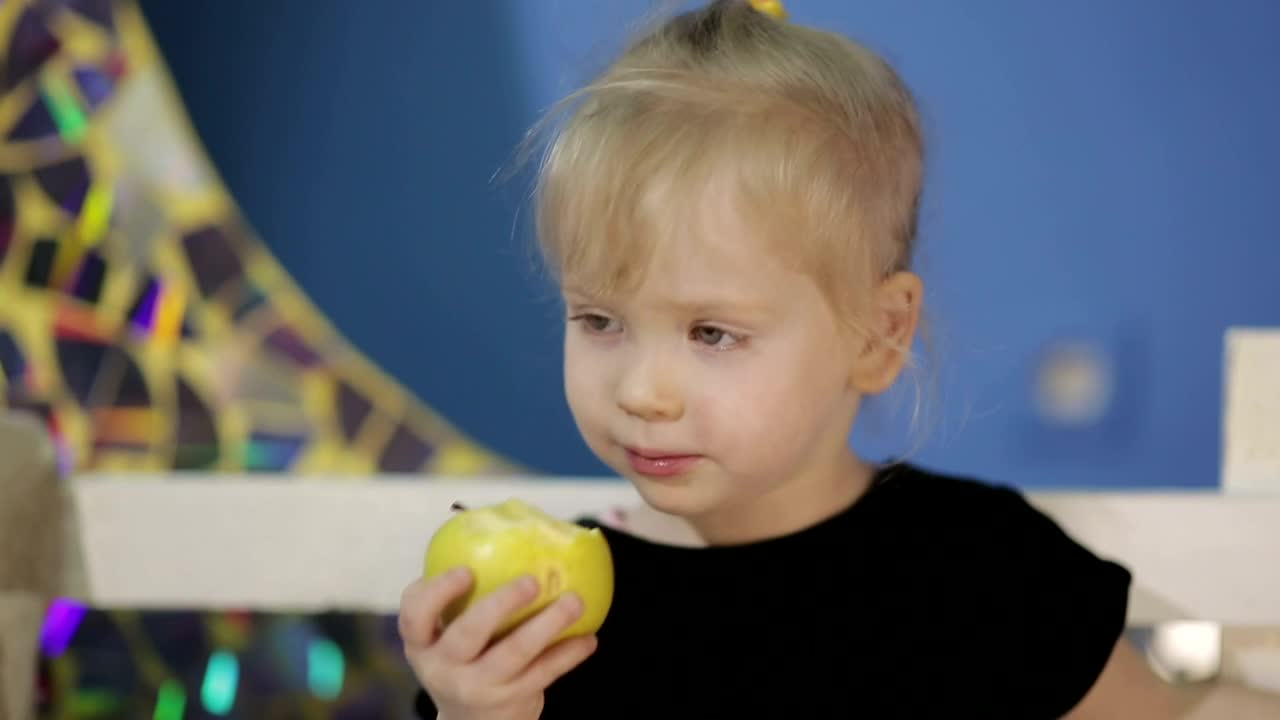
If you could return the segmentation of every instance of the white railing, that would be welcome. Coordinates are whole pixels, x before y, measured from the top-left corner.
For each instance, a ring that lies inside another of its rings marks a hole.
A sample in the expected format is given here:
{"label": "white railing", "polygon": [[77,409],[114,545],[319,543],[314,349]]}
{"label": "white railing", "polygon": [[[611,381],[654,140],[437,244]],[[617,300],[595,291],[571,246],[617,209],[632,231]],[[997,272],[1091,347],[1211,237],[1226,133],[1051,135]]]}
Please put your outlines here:
{"label": "white railing", "polygon": [[[199,476],[143,481],[86,475],[74,481],[74,511],[80,535],[82,580],[68,590],[101,607],[246,607],[299,610],[337,608],[375,612],[395,612],[402,588],[421,571],[422,554],[432,532],[448,515],[455,500],[474,506],[519,496],[565,519],[640,504],[640,498],[626,482],[602,480],[382,480],[370,481]],[[1280,497],[1229,495],[1208,491],[1176,493],[1031,493],[1028,498],[1094,551],[1125,564],[1135,575],[1130,622],[1141,625],[1184,619],[1212,620],[1231,625],[1280,625]]]}
{"label": "white railing", "polygon": [[[383,478],[361,483],[343,479],[196,476],[145,481],[86,475],[73,482],[72,506],[79,537],[67,592],[101,608],[247,608],[263,611],[341,610],[395,614],[402,588],[421,572],[422,555],[430,536],[458,500],[472,507],[519,496],[564,519],[640,505],[640,498],[626,482],[600,480]],[[1187,718],[1280,717],[1280,701],[1263,691],[1280,692],[1280,497],[1203,491],[1174,493],[1031,493],[1029,499],[1095,552],[1123,563],[1134,573],[1129,622],[1134,627],[1179,628],[1179,621],[1212,621],[1208,633],[1166,632],[1166,648],[1193,667],[1208,667],[1229,685],[1196,687]]]}

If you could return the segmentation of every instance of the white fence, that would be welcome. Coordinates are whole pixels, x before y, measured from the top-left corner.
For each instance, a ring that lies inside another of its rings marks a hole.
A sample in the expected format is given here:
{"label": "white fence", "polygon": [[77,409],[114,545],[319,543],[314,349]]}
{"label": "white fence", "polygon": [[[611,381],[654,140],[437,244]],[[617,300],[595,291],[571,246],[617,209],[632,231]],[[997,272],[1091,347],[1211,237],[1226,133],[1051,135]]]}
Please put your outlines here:
{"label": "white fence", "polygon": [[[455,500],[474,506],[518,496],[566,518],[641,504],[632,487],[619,481],[535,480],[397,481],[356,482],[319,479],[276,479],[201,476],[151,481],[88,476],[74,482],[75,512],[81,538],[83,576],[72,590],[101,607],[246,607],[302,610],[332,608],[394,613],[403,587],[421,571],[422,554],[432,532],[448,515]],[[1143,625],[1182,619],[1212,620],[1235,626],[1280,625],[1280,496],[1227,495],[1208,491],[1179,493],[1031,493],[1030,500],[1060,522],[1076,538],[1100,554],[1120,561],[1134,571],[1131,623]]]}

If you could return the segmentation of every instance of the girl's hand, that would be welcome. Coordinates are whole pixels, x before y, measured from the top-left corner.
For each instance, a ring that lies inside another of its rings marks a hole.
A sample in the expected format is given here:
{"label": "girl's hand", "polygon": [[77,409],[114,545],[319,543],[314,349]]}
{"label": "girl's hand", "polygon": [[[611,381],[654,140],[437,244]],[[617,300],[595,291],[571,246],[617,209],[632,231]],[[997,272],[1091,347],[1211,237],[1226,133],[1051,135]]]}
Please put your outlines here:
{"label": "girl's hand", "polygon": [[539,590],[533,577],[522,578],[483,597],[444,628],[441,616],[448,605],[466,594],[474,581],[469,571],[460,567],[431,580],[419,580],[408,586],[402,597],[399,624],[406,657],[420,683],[432,699],[442,720],[533,720],[541,715],[546,687],[590,656],[597,646],[595,636],[571,638],[553,646],[549,644],[581,615],[582,601],[574,595],[563,596],[494,643],[493,634],[504,620],[534,600]]}

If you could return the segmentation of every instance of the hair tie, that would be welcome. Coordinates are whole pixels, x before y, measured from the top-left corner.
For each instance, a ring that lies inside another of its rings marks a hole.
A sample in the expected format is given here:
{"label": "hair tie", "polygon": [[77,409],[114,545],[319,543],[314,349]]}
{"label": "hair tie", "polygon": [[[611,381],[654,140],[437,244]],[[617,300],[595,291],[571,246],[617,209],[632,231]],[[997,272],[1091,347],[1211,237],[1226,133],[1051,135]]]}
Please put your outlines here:
{"label": "hair tie", "polygon": [[749,0],[749,3],[755,10],[778,20],[787,20],[787,13],[781,1],[782,0]]}

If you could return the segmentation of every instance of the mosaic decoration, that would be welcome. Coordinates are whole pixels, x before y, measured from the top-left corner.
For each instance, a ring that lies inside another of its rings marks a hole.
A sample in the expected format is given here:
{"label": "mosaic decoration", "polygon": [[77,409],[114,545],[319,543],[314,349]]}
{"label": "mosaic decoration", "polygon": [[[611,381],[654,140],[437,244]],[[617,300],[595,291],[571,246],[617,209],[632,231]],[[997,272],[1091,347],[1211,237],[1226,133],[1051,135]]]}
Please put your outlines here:
{"label": "mosaic decoration", "polygon": [[124,0],[49,0],[0,3],[0,37],[6,38],[0,84],[0,403],[41,415],[58,440],[65,469],[107,471],[223,471],[370,474],[374,473],[505,474],[515,466],[464,437],[351,348],[298,289],[253,233],[202,152],[137,7]]}
{"label": "mosaic decoration", "polygon": [[[362,614],[268,615],[249,613],[204,614],[193,612],[101,612],[63,607],[54,607],[46,635],[38,692],[39,718],[131,720],[135,719],[228,718],[248,720],[330,718],[345,720],[411,720],[416,683],[402,656],[395,618]],[[49,647],[49,643],[66,642],[64,647]]]}
{"label": "mosaic decoration", "polygon": [[[64,471],[147,473],[176,471],[474,475],[511,473],[520,469],[464,437],[351,348],[314,308],[254,235],[203,154],[136,5],[125,0],[10,0],[0,3],[0,317],[0,411],[20,410],[41,416],[57,442]],[[352,615],[280,615],[186,612],[104,612],[62,599],[49,608],[41,636],[40,716],[44,718],[409,718],[414,684],[402,660],[393,618]]]}

